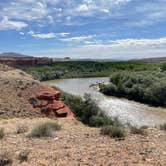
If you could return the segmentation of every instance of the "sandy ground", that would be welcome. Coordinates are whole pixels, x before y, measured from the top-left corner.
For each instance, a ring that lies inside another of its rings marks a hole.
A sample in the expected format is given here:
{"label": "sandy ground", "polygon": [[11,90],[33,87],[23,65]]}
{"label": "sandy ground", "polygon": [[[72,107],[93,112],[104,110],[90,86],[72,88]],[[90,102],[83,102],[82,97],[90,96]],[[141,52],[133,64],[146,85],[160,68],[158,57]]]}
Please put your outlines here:
{"label": "sandy ground", "polygon": [[[91,166],[109,166],[113,165],[118,166],[152,166],[150,165],[159,166],[166,166],[166,132],[156,129],[147,129],[147,136],[136,135],[128,134],[124,140],[116,140],[106,136],[100,135],[100,129],[88,127],[75,120],[59,119],[53,121],[55,121],[62,125],[62,129],[60,131],[56,131],[52,137],[44,138],[31,138],[27,137],[28,133],[30,132],[32,127],[37,123],[45,121],[49,121],[51,120],[46,118],[42,119],[22,119],[18,119],[0,120],[0,127],[5,127],[5,136],[0,142],[0,152],[7,151],[12,154],[13,166],[21,165],[30,166],[80,166],[84,165]],[[18,154],[22,151],[30,151],[27,162],[20,163],[18,159]],[[16,131],[18,124],[25,124],[28,126],[28,130],[26,133],[16,134]]]}

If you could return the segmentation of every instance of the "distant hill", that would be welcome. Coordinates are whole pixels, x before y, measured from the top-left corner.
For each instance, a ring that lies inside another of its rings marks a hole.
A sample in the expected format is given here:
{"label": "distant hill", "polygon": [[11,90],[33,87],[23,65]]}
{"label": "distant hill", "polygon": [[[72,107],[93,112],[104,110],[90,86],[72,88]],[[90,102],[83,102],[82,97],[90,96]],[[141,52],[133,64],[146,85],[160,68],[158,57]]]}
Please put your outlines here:
{"label": "distant hill", "polygon": [[30,56],[17,53],[11,52],[5,52],[7,53],[2,53],[0,54],[0,58],[29,58],[33,56]]}
{"label": "distant hill", "polygon": [[45,57],[41,58],[25,55],[17,53],[9,52],[5,53],[0,54],[0,64],[2,64],[14,67],[29,66],[41,65],[45,65],[51,63],[52,61],[52,59],[51,58],[47,58]]}
{"label": "distant hill", "polygon": [[130,60],[133,61],[141,62],[150,63],[157,63],[166,62],[166,57],[158,57],[154,58],[148,58],[136,59]]}

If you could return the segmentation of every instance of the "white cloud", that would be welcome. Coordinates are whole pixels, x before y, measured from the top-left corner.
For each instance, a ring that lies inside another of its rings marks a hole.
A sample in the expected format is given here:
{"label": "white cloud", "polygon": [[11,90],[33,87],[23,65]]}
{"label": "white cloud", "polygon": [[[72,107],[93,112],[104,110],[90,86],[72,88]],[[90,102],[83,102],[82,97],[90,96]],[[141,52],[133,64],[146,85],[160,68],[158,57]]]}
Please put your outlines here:
{"label": "white cloud", "polygon": [[[54,24],[59,23],[67,25],[84,24],[84,22],[80,22],[77,17],[87,16],[85,17],[94,17],[94,19],[107,18],[115,19],[119,17],[125,18],[127,19],[126,24],[129,26],[143,26],[150,25],[156,23],[160,21],[166,21],[166,9],[165,11],[166,5],[165,0],[149,1],[122,0],[79,0],[81,1],[75,0],[42,0],[38,1],[32,0],[12,0],[6,3],[2,3],[0,10],[0,18],[6,16],[10,20],[14,20],[20,22],[26,22],[26,24],[32,24],[36,26],[40,25],[44,26],[48,26],[48,24]],[[131,8],[131,10],[122,10],[120,8],[133,1],[139,3]],[[139,17],[133,17],[134,15],[139,15]]]}
{"label": "white cloud", "polygon": [[90,35],[86,36],[78,36],[69,38],[65,38],[61,39],[61,41],[72,42],[79,42],[84,41],[88,39],[92,39],[95,35]]}
{"label": "white cloud", "polygon": [[24,28],[28,26],[26,23],[19,21],[12,21],[7,19],[9,18],[5,17],[1,20],[3,21],[0,21],[0,30],[22,30],[20,29]]}
{"label": "white cloud", "polygon": [[25,33],[23,32],[19,32],[20,35],[25,35]]}
{"label": "white cloud", "polygon": [[57,57],[57,56],[62,57],[69,56],[75,58],[99,58],[121,59],[125,59],[123,60],[136,58],[155,57],[159,57],[163,56],[166,57],[166,37],[163,38],[155,39],[129,39],[110,41],[110,43],[108,44],[94,44],[81,46],[76,48],[56,49],[48,50],[44,50],[40,52],[40,55],[46,56]]}
{"label": "white cloud", "polygon": [[48,18],[48,20],[49,24],[53,24],[54,22],[54,21],[53,17],[49,15],[47,18]]}
{"label": "white cloud", "polygon": [[42,22],[41,21],[45,23],[45,25],[52,24],[60,21],[64,23],[65,22],[65,18],[70,18],[80,16],[94,16],[99,13],[106,14],[106,15],[110,13],[111,9],[115,7],[115,6],[119,6],[123,4],[125,4],[132,0],[82,0],[79,2],[76,0],[42,0],[38,1],[32,0],[12,0],[7,3],[3,3],[0,9],[0,17],[4,17],[5,16],[9,18],[9,20],[15,20],[23,22],[28,22],[28,24],[32,23],[38,25],[39,25],[38,22]]}
{"label": "white cloud", "polygon": [[65,37],[69,35],[71,33],[67,32],[63,32],[56,35],[60,35],[61,37]]}
{"label": "white cloud", "polygon": [[28,34],[35,38],[46,39],[55,38],[56,37],[55,33],[36,33],[33,31],[29,31]]}
{"label": "white cloud", "polygon": [[47,4],[43,2],[37,2],[33,0],[12,0],[14,1],[5,4],[3,8],[2,8],[0,12],[0,16],[6,16],[10,19],[17,19],[27,21],[31,21],[41,19],[47,16],[48,12]]}

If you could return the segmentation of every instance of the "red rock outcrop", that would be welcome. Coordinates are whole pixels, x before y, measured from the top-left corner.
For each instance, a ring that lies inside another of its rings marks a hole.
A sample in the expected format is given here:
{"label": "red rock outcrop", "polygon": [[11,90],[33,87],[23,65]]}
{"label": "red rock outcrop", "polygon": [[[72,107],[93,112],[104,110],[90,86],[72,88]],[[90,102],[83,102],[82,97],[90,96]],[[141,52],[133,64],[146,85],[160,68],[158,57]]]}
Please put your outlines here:
{"label": "red rock outcrop", "polygon": [[63,102],[59,100],[60,96],[60,92],[55,90],[54,89],[47,86],[40,86],[37,93],[35,97],[31,98],[30,97],[30,102],[32,105],[35,111],[39,110],[48,117],[68,118],[75,119],[74,116],[74,115],[71,111]]}

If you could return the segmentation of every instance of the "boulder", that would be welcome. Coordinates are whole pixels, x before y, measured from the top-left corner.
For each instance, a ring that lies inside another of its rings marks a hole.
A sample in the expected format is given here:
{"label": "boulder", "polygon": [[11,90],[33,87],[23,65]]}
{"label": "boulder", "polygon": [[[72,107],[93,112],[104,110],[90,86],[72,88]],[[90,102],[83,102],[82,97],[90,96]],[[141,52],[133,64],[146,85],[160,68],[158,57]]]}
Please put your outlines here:
{"label": "boulder", "polygon": [[74,116],[70,109],[61,101],[59,100],[60,96],[60,92],[55,90],[56,89],[51,88],[47,86],[41,86],[37,94],[35,95],[37,96],[30,99],[30,103],[31,103],[34,109],[39,109],[41,113],[42,113],[46,116],[51,117],[53,116],[58,117],[63,117],[74,119]]}
{"label": "boulder", "polygon": [[53,103],[48,105],[48,109],[51,111],[55,111],[60,109],[64,107],[65,106],[63,102],[55,100],[54,99]]}

